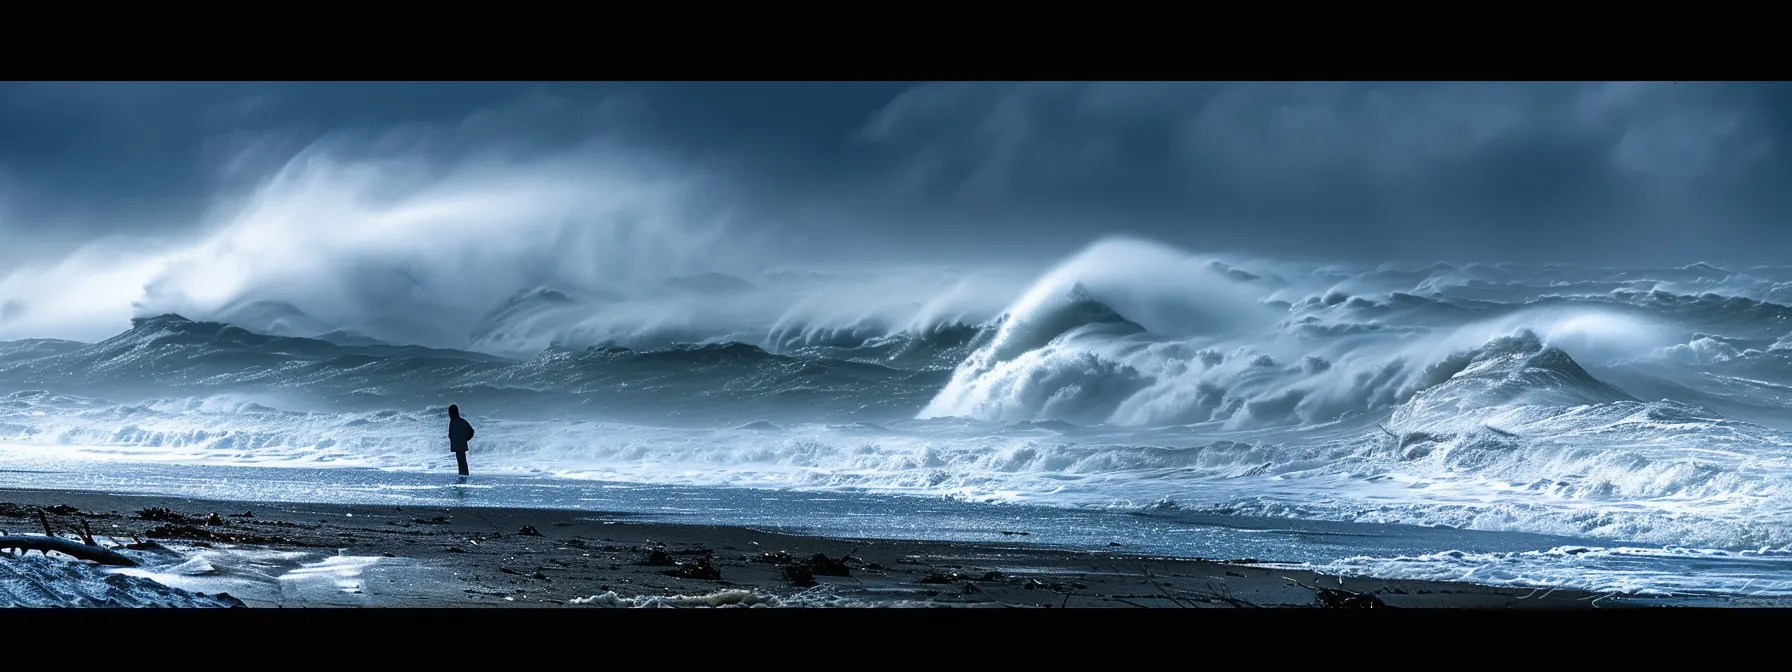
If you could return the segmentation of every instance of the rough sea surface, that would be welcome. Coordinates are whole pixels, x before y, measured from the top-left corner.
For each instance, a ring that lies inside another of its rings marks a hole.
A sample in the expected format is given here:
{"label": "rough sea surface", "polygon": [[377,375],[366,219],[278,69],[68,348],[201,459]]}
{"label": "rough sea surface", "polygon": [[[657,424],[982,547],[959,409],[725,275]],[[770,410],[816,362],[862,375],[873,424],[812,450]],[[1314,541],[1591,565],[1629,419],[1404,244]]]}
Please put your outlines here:
{"label": "rough sea surface", "polygon": [[127,330],[95,343],[38,339],[0,342],[0,442],[21,451],[124,463],[273,467],[370,467],[401,473],[445,473],[446,404],[458,403],[478,429],[472,456],[478,473],[537,479],[904,495],[1067,509],[1450,528],[1576,538],[1596,545],[1476,552],[1444,547],[1328,558],[1337,568],[1366,574],[1562,585],[1644,564],[1664,579],[1635,587],[1660,592],[1792,592],[1792,560],[1792,268],[1610,268],[1502,265],[1325,266],[1196,256],[1143,241],[1111,239],[1032,277],[942,271],[924,283],[911,274],[795,272],[677,278],[648,293],[566,286],[524,287],[463,330],[424,339],[403,310],[358,322],[328,318],[318,295],[267,290],[175,315],[148,301]]}

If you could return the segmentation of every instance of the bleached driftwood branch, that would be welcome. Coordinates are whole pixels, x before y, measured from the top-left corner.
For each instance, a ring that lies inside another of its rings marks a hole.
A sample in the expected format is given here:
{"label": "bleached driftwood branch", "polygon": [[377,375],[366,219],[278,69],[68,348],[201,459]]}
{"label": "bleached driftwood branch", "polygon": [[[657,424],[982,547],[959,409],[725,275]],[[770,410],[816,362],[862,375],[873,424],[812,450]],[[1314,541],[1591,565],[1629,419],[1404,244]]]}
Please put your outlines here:
{"label": "bleached driftwood branch", "polygon": [[106,565],[128,567],[139,566],[138,562],[129,557],[100,546],[91,546],[60,537],[46,536],[0,536],[0,549],[11,549],[24,551],[57,552],[82,560],[86,560]]}

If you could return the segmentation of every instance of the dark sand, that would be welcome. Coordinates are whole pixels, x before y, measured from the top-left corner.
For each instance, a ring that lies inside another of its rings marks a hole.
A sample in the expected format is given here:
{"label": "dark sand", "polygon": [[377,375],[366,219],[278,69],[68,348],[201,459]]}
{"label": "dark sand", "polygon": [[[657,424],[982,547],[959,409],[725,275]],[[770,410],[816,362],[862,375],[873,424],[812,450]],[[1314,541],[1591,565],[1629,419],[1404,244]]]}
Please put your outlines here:
{"label": "dark sand", "polygon": [[[627,516],[578,511],[228,502],[61,491],[0,490],[0,528],[15,533],[42,533],[37,511],[45,509],[56,531],[72,538],[85,520],[102,544],[152,540],[167,549],[142,552],[160,568],[207,553],[215,570],[185,570],[188,579],[232,582],[225,590],[251,607],[552,607],[637,606],[654,597],[705,598],[660,602],[670,607],[746,601],[777,605],[1099,608],[1232,608],[1321,606],[1320,587],[1374,595],[1380,606],[1503,609],[1582,609],[1645,606],[1660,601],[1557,590],[1510,589],[1459,583],[1354,579],[1234,562],[1132,556],[1122,548],[1100,553],[956,542],[831,539],[736,528],[631,521]],[[846,559],[848,576],[815,575],[813,588],[794,582],[785,568],[817,554]],[[333,556],[341,566],[362,566],[357,573],[333,574],[303,567]],[[176,514],[173,520],[145,520],[137,513],[157,506]],[[235,565],[217,558],[251,557],[261,558]],[[703,577],[703,560],[720,576]]]}

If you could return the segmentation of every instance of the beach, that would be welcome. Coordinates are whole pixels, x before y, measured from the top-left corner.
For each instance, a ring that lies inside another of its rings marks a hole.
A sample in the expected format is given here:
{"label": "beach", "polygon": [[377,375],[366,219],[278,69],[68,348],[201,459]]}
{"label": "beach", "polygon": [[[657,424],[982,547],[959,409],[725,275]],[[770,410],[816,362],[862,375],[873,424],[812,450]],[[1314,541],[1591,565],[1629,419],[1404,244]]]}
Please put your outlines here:
{"label": "beach", "polygon": [[[57,534],[73,540],[86,536],[135,560],[139,566],[104,568],[104,572],[149,581],[214,602],[188,605],[260,608],[357,607],[438,608],[562,608],[735,606],[818,607],[1116,608],[1353,608],[1598,609],[1657,605],[1669,602],[1575,591],[1483,586],[1468,583],[1344,578],[1238,559],[1221,560],[1135,556],[1119,545],[1104,553],[992,543],[859,539],[793,535],[741,527],[638,521],[624,514],[528,508],[424,507],[227,501],[50,490],[0,490],[0,529],[12,535],[40,534],[46,520]],[[45,562],[29,551],[29,558],[0,557],[0,563]]]}

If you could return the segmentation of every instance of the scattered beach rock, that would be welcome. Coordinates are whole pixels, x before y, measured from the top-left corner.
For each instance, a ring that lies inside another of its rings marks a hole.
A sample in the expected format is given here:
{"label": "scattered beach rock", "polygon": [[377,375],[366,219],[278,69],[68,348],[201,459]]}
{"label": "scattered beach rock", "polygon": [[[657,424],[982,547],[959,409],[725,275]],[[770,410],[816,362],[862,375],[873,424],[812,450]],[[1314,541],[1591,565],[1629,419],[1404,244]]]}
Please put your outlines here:
{"label": "scattered beach rock", "polygon": [[75,515],[80,513],[80,510],[75,507],[67,505],[60,504],[44,508],[47,513],[58,515]]}
{"label": "scattered beach rock", "polygon": [[543,536],[533,525],[523,525],[517,534],[524,536],[532,536],[539,537]]}

